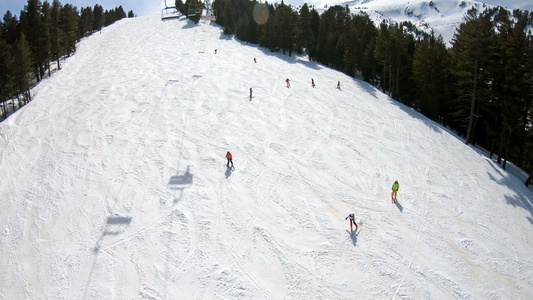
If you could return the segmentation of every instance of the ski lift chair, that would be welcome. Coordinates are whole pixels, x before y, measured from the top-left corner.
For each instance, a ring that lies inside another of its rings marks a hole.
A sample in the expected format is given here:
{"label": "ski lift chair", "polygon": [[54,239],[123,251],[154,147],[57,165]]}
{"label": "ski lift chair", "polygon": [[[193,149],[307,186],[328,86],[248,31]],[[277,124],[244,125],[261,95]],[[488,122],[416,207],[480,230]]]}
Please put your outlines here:
{"label": "ski lift chair", "polygon": [[174,18],[179,18],[181,15],[179,11],[176,7],[166,7],[162,9],[161,16],[161,20],[173,19]]}
{"label": "ski lift chair", "polygon": [[202,13],[202,14],[201,18],[208,21],[212,22],[216,21],[216,10],[212,9],[204,9],[205,13]]}
{"label": "ski lift chair", "polygon": [[188,9],[187,16],[189,17],[193,17],[197,15],[200,15],[202,11],[202,9],[201,7],[193,6]]}
{"label": "ski lift chair", "polygon": [[177,8],[178,7],[172,6],[168,6],[166,2],[168,0],[165,0],[165,8],[162,9],[161,16],[161,20],[163,20],[175,18],[179,18],[181,14]]}

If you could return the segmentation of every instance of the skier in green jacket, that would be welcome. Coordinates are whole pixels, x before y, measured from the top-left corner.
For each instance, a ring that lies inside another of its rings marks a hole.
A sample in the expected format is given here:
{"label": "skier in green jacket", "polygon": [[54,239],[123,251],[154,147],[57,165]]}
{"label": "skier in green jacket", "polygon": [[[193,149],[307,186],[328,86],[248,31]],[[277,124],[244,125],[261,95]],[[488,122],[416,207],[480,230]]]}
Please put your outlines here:
{"label": "skier in green jacket", "polygon": [[399,185],[398,180],[395,180],[395,181],[392,186],[392,190],[391,199],[392,203],[396,203],[396,200],[397,192],[399,189]]}

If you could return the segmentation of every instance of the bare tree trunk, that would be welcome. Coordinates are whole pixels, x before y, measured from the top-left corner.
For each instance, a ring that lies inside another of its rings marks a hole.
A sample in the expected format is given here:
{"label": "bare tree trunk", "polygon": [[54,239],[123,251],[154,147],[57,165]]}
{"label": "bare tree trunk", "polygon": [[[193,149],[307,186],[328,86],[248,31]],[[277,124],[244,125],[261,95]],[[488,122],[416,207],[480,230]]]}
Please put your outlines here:
{"label": "bare tree trunk", "polygon": [[399,93],[399,87],[400,69],[400,57],[401,56],[397,55],[396,70],[396,74],[395,83],[396,81],[395,88],[395,92],[397,96]]}
{"label": "bare tree trunk", "polygon": [[529,186],[529,185],[533,179],[533,172],[530,172],[528,177],[525,182],[526,187]]}
{"label": "bare tree trunk", "polygon": [[472,138],[472,134],[474,122],[474,114],[476,103],[476,93],[477,85],[478,69],[477,65],[478,65],[477,57],[474,62],[474,79],[471,103],[470,116],[467,134],[466,141],[466,145],[470,144]]}
{"label": "bare tree trunk", "polygon": [[391,96],[392,96],[392,64],[390,64],[389,67],[389,74],[388,91],[388,95]]}
{"label": "bare tree trunk", "polygon": [[7,118],[6,105],[6,100],[5,100],[3,101],[2,102],[2,113],[3,119]]}

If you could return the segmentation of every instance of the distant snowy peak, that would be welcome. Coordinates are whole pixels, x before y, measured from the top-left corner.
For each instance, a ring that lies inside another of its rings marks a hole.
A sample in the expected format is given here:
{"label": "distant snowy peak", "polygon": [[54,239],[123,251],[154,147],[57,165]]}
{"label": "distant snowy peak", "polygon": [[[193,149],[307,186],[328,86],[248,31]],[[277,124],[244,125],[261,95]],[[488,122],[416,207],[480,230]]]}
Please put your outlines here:
{"label": "distant snowy peak", "polygon": [[432,29],[436,35],[441,34],[445,42],[450,42],[456,28],[460,23],[464,21],[464,17],[468,10],[474,7],[481,11],[491,6],[481,2],[457,0],[453,1],[445,0],[432,0],[428,1],[420,0],[401,1],[389,0],[355,0],[341,3],[342,6],[348,6],[353,13],[365,12],[377,25],[384,20],[398,22],[409,21],[414,24],[420,29],[430,32]]}

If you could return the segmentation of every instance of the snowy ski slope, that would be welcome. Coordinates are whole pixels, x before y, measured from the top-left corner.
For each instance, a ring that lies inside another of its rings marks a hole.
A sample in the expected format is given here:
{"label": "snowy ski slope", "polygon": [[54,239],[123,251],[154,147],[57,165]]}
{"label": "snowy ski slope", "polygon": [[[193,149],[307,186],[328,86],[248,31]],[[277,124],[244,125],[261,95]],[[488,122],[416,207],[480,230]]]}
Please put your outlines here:
{"label": "snowy ski slope", "polygon": [[[65,62],[63,69],[34,88],[34,100],[0,125],[0,299],[528,299],[533,293],[533,245],[533,195],[518,179],[438,125],[363,82],[302,58],[289,57],[227,38],[218,27],[207,24],[194,25],[185,20],[161,21],[158,14],[120,21],[81,42],[75,55]],[[353,211],[361,228],[357,235],[351,234],[345,217]],[[398,205],[390,202],[391,185],[399,179]],[[231,150],[236,170],[226,169],[225,152]],[[291,79],[291,88],[285,87],[285,78]],[[251,86],[255,96],[248,97]]]}

